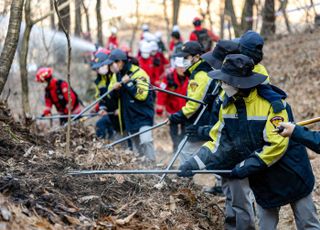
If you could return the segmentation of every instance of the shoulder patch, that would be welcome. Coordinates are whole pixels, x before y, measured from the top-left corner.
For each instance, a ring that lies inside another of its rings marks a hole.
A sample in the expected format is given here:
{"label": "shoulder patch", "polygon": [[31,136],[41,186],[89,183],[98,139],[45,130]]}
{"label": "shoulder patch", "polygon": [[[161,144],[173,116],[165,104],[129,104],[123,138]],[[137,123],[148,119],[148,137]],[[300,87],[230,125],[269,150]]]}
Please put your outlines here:
{"label": "shoulder patch", "polygon": [[147,81],[146,77],[142,76],[137,78],[142,81],[147,82]]}
{"label": "shoulder patch", "polygon": [[197,90],[198,84],[198,83],[194,81],[193,81],[191,82],[190,83],[190,87],[193,93],[194,91],[195,93],[196,88]]}
{"label": "shoulder patch", "polygon": [[272,118],[271,117],[270,121],[275,128],[279,127],[281,122],[285,121],[284,120],[284,118],[280,116],[276,116]]}

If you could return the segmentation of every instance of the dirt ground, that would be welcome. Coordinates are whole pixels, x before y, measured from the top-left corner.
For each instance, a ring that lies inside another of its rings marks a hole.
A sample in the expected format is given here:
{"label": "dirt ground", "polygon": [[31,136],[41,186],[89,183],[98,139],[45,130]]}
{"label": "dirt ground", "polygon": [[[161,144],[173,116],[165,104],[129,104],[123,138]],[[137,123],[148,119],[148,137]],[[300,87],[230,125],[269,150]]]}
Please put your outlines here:
{"label": "dirt ground", "polygon": [[[159,180],[159,176],[128,175],[124,176],[73,176],[67,175],[68,170],[81,169],[146,169],[163,168],[170,158],[172,150],[167,128],[161,128],[153,134],[157,151],[157,165],[153,165],[136,156],[133,152],[119,148],[107,150],[103,147],[103,143],[95,138],[93,126],[89,122],[72,127],[71,152],[70,156],[65,155],[65,135],[63,131],[43,132],[43,123],[24,127],[13,120],[12,115],[6,104],[1,102],[0,107],[0,230],[5,229],[223,229],[223,220],[224,198],[206,194],[202,192],[203,187],[214,184],[213,176],[197,176],[194,180],[178,178],[174,176],[168,176],[163,187],[155,187]],[[292,106],[296,116],[296,120],[300,120],[318,116],[320,111],[319,102],[317,95],[320,82],[319,73],[320,65],[319,39],[320,31],[308,31],[302,34],[276,38],[266,43],[264,63],[270,74],[272,83],[284,89],[288,94],[288,101]],[[317,209],[320,209],[320,193],[319,189],[320,173],[320,157],[310,151],[310,157],[317,180],[313,193]],[[287,205],[281,211],[280,223],[278,229],[295,229],[293,215]]]}

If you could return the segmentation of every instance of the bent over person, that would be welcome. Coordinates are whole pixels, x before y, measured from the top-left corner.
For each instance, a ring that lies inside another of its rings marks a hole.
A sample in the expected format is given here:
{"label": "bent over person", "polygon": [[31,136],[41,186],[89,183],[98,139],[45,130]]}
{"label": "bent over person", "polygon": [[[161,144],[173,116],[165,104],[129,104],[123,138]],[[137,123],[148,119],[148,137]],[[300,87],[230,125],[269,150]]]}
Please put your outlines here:
{"label": "bent over person", "polygon": [[292,121],[293,117],[289,105],[283,101],[283,109],[277,112],[263,94],[258,94],[256,87],[266,80],[267,76],[253,73],[254,63],[249,57],[241,54],[233,54],[227,56],[220,70],[208,72],[213,79],[220,80],[226,95],[220,108],[218,121],[210,132],[212,140],[206,143],[193,157],[180,167],[182,171],[179,176],[192,176],[191,170],[200,169],[231,169],[233,173],[223,178],[228,181],[228,186],[232,196],[232,200],[237,200],[237,205],[232,206],[233,215],[226,216],[226,229],[255,229],[251,218],[247,216],[245,211],[249,202],[243,202],[239,200],[240,192],[232,189],[234,183],[248,177],[250,185],[256,199],[259,221],[259,229],[266,230],[276,229],[279,219],[279,211],[282,205],[290,204],[295,217],[297,229],[320,229],[320,226],[311,193],[313,189],[315,180],[306,150],[303,146],[293,141],[278,135],[274,130],[282,122]]}

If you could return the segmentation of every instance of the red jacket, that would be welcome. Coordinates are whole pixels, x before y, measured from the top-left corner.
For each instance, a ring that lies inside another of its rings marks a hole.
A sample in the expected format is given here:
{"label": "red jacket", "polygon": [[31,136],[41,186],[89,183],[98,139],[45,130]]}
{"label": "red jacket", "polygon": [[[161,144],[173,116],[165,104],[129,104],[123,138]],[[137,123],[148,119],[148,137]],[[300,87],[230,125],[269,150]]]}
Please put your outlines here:
{"label": "red jacket", "polygon": [[[175,69],[170,69],[163,79],[160,85],[161,88],[167,90],[184,95],[188,94],[187,93],[188,83],[188,78],[186,77],[182,80],[180,80],[180,78],[177,73]],[[166,111],[170,114],[176,113],[177,112],[186,104],[186,100],[182,98],[178,97],[162,92],[158,92],[157,103],[157,104],[165,107]],[[162,111],[157,111],[158,114],[162,114]]]}
{"label": "red jacket", "polygon": [[139,63],[139,67],[141,68],[149,75],[150,79],[150,81],[153,77],[154,72],[153,65],[153,60],[151,56],[149,58],[145,59],[140,56],[142,55],[138,55],[137,58]]}
{"label": "red jacket", "polygon": [[[211,31],[210,30],[206,30],[208,31],[208,35],[212,38],[212,41],[217,42],[220,38],[220,37]],[[193,31],[194,32],[191,32],[189,39],[191,41],[198,41],[198,38],[195,32]],[[200,30],[205,29],[200,26],[196,26],[195,29],[195,31],[200,31],[202,31]]]}
{"label": "red jacket", "polygon": [[[43,110],[43,115],[47,115],[51,113],[52,104],[53,106],[54,104],[57,110],[60,114],[68,114],[68,83],[62,80],[59,80],[55,78],[52,78],[49,83],[47,87],[45,89],[45,101],[46,107],[44,111]],[[81,111],[78,97],[75,92],[71,89],[71,98],[72,102],[71,103],[72,113],[78,113]]]}
{"label": "red jacket", "polygon": [[153,70],[153,74],[151,77],[151,83],[154,85],[159,86],[160,82],[160,81],[164,76],[165,72],[165,68],[169,63],[168,59],[162,54],[164,53],[158,52],[153,56],[152,55],[153,61],[153,65],[154,69]]}
{"label": "red jacket", "polygon": [[113,46],[112,48],[118,48],[118,43],[117,36],[113,35],[109,36],[106,46],[107,49],[110,49],[111,47],[110,48],[111,44]]}

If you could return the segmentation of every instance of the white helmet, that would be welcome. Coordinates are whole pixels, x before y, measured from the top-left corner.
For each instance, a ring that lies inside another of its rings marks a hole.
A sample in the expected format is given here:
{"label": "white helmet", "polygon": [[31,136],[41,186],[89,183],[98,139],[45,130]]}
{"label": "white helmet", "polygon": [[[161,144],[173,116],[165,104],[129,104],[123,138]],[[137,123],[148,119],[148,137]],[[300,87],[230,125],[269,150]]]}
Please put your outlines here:
{"label": "white helmet", "polygon": [[155,34],[155,35],[157,39],[157,40],[161,40],[162,36],[162,32],[161,31],[157,31]]}
{"label": "white helmet", "polygon": [[110,31],[111,31],[112,34],[116,34],[117,32],[117,28],[115,27],[111,27]]}
{"label": "white helmet", "polygon": [[148,24],[143,24],[142,27],[141,27],[143,31],[149,31],[149,27]]}
{"label": "white helmet", "polygon": [[140,45],[140,52],[143,53],[151,53],[152,49],[152,47],[151,43],[144,41],[142,41]]}
{"label": "white helmet", "polygon": [[147,31],[148,32],[144,32],[143,35],[143,40],[148,41],[146,42],[157,41],[157,37],[153,34]]}
{"label": "white helmet", "polygon": [[174,25],[172,29],[172,32],[180,32],[179,26],[178,25]]}

